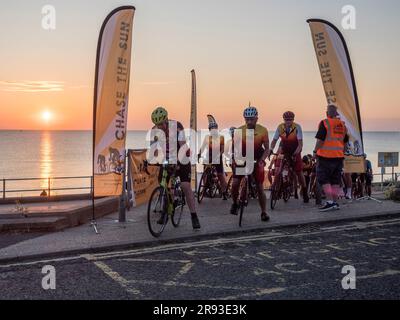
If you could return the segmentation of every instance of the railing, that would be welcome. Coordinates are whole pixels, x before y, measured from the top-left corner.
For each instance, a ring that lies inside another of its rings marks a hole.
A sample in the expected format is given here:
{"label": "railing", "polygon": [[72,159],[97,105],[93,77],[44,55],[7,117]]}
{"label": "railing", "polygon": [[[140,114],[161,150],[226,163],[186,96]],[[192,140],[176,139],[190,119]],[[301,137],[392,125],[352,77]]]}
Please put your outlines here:
{"label": "railing", "polygon": [[[30,178],[4,179],[2,179],[3,183],[2,194],[2,198],[5,199],[7,198],[7,194],[12,193],[12,194],[25,193],[29,193],[42,192],[41,196],[50,197],[54,192],[61,191],[72,191],[89,190],[91,195],[93,188],[93,180],[92,176],[78,176],[76,177],[68,177]],[[7,189],[9,182],[29,182],[29,181],[33,182],[38,181],[45,182],[46,187],[34,188],[13,189],[9,190]],[[56,187],[52,187],[52,183],[59,181],[63,181],[78,180],[78,179],[82,180],[84,179],[89,181],[88,186],[78,186]]]}
{"label": "railing", "polygon": [[[400,180],[400,173],[398,173],[392,172],[394,173],[377,174],[373,174],[374,178],[374,183],[391,183],[396,182]],[[380,179],[376,179],[377,176]]]}

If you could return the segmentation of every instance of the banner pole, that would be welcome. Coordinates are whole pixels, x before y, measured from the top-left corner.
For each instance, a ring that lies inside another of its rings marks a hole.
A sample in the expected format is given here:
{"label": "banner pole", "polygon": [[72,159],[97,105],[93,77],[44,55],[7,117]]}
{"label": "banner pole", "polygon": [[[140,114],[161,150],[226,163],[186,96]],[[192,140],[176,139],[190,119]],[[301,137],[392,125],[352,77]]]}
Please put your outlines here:
{"label": "banner pole", "polygon": [[[197,93],[196,76],[195,69],[191,70],[192,80],[191,101],[191,108],[190,125],[190,129],[194,130],[195,132],[194,150],[191,150],[192,154],[193,152],[197,153]],[[197,192],[197,161],[196,159],[194,166],[194,175],[195,191],[194,189],[195,195]],[[190,145],[194,145],[191,142]],[[192,167],[193,169],[193,164]]]}
{"label": "banner pole", "polygon": [[122,184],[122,194],[120,195],[119,204],[119,222],[121,223],[125,223],[126,221],[126,207],[125,203],[126,187],[126,171],[127,155],[125,150],[124,152],[124,167],[122,175],[123,175]]}
{"label": "banner pole", "polygon": [[94,229],[96,234],[99,234],[97,227],[97,223],[95,217],[95,206],[94,189],[94,176],[92,176],[92,220],[91,225]]}

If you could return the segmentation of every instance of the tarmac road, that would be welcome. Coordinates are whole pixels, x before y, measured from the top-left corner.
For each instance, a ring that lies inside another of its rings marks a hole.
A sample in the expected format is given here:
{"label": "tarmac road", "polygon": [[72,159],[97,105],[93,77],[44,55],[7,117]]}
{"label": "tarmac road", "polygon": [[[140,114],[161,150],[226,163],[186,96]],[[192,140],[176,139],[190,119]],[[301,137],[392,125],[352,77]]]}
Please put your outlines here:
{"label": "tarmac road", "polygon": [[[382,218],[377,220],[354,223],[339,223],[330,225],[282,229],[267,232],[251,233],[235,237],[218,237],[195,242],[181,242],[160,246],[91,255],[63,257],[48,261],[33,261],[0,266],[0,299],[164,299],[168,300],[205,299],[247,300],[264,299],[400,299],[400,218]],[[42,268],[47,264],[55,267],[56,290],[46,290],[42,289]],[[347,275],[341,273],[344,266],[354,266],[356,290],[345,290],[342,286],[342,279]]]}

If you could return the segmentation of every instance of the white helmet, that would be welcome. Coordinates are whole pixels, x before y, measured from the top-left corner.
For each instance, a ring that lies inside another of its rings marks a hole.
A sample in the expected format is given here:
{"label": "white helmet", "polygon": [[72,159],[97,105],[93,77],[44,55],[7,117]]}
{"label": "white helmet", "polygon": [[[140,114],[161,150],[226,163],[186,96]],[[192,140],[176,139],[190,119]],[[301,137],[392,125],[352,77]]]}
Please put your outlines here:
{"label": "white helmet", "polygon": [[243,114],[244,118],[254,118],[258,116],[258,112],[256,108],[251,106],[250,106],[245,109]]}

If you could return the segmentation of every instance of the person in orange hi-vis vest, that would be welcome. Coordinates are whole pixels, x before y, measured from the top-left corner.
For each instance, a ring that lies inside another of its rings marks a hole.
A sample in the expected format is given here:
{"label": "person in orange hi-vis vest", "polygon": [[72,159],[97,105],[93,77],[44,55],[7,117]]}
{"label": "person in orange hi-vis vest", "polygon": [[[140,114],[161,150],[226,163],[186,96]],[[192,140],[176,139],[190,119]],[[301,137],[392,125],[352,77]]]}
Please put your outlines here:
{"label": "person in orange hi-vis vest", "polygon": [[349,139],[345,123],[339,119],[339,114],[335,105],[328,105],[327,110],[327,119],[320,122],[319,129],[316,136],[317,140],[313,156],[317,158],[317,178],[318,182],[322,187],[327,199],[327,201],[325,205],[319,209],[322,212],[335,210],[339,210],[339,206],[337,202],[340,187],[341,177],[344,161],[344,148]]}

